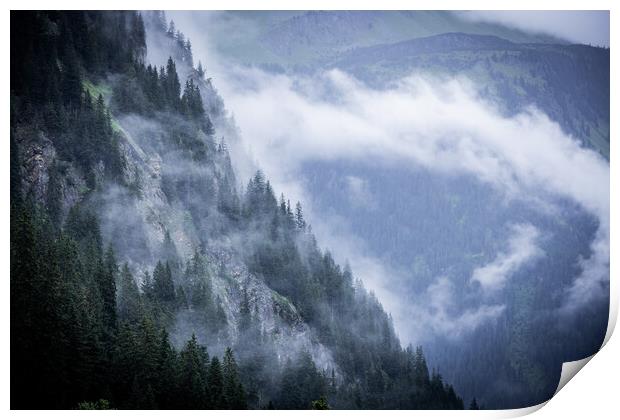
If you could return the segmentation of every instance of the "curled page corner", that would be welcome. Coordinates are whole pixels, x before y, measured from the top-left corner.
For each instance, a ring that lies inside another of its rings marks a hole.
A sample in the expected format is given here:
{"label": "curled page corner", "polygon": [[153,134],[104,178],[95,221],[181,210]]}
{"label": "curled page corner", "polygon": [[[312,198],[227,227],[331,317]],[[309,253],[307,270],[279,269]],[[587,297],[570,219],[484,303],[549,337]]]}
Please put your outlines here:
{"label": "curled page corner", "polygon": [[531,414],[539,410],[547,404],[549,400],[540,403],[532,406],[514,409],[502,410],[493,411],[493,418],[512,418],[523,417],[527,415]]}
{"label": "curled page corner", "polygon": [[610,283],[610,297],[609,316],[607,329],[605,337],[601,346],[601,348],[605,346],[608,342],[612,335],[615,328],[618,316],[618,312],[619,302],[620,298],[618,294],[614,292],[613,284]]}
{"label": "curled page corner", "polygon": [[551,398],[539,404],[527,407],[516,409],[505,410],[497,412],[500,418],[513,418],[525,416],[533,413],[541,409],[582,369],[596,354],[596,353],[588,357],[578,360],[563,363],[561,374],[556,390]]}
{"label": "curled page corner", "polygon": [[596,353],[590,356],[579,360],[568,362],[563,363],[562,368],[560,379],[554,395],[555,396],[585,365],[594,357]]}
{"label": "curled page corner", "polygon": [[528,407],[506,410],[501,410],[495,413],[499,414],[499,418],[513,418],[525,416],[533,413],[541,409],[582,369],[595,355],[596,353],[583,359],[563,363],[561,374],[556,390],[551,398],[539,404]]}

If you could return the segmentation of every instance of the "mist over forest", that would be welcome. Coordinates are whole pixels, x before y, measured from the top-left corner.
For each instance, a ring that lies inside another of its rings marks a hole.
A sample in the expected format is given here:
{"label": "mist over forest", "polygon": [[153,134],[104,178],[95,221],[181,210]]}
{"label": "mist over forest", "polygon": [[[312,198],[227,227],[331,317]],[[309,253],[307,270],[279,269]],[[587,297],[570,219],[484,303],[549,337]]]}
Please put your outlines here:
{"label": "mist over forest", "polygon": [[494,409],[527,407],[549,400],[556,390],[563,362],[585,358],[598,350],[606,334],[609,302],[609,49],[566,40],[559,29],[542,34],[489,18],[448,12],[287,12],[35,11],[11,13],[11,408],[156,409]]}

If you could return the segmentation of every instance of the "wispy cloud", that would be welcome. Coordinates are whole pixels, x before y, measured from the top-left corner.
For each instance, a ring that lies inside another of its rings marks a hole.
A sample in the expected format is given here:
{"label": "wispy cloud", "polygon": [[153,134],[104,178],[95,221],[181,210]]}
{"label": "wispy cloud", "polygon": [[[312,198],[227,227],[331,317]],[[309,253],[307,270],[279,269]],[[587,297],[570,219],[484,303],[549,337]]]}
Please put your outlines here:
{"label": "wispy cloud", "polygon": [[445,276],[436,279],[428,288],[426,292],[426,297],[429,303],[428,307],[418,308],[417,314],[422,320],[430,325],[436,334],[439,334],[448,338],[458,338],[464,334],[472,331],[476,329],[482,324],[496,319],[505,309],[505,305],[497,304],[482,304],[476,307],[468,309],[462,312],[455,312],[453,308],[456,306],[456,301],[454,287],[453,283]]}
{"label": "wispy cloud", "polygon": [[507,252],[500,252],[493,261],[486,265],[476,268],[473,272],[471,279],[472,282],[478,282],[484,290],[488,292],[500,290],[505,284],[509,277],[524,265],[543,255],[543,251],[537,244],[540,234],[537,228],[530,224],[519,224],[511,227],[510,237],[508,243],[508,248]]}
{"label": "wispy cloud", "polygon": [[[245,141],[279,188],[298,184],[292,190],[308,198],[298,182],[301,164],[306,161],[346,159],[362,161],[382,160],[396,164],[413,164],[436,173],[472,175],[511,198],[550,204],[556,197],[569,198],[599,219],[599,231],[591,247],[592,255],[581,262],[584,268],[582,275],[576,279],[574,288],[596,288],[598,283],[608,278],[609,250],[609,164],[595,153],[581,146],[579,141],[564,133],[558,125],[537,109],[530,108],[513,117],[507,117],[479,97],[474,85],[463,79],[438,80],[414,76],[399,81],[393,89],[381,91],[371,89],[341,71],[333,70],[311,80],[317,87],[314,92],[329,91],[329,99],[319,93],[308,95],[298,86],[307,86],[310,82],[305,79],[270,75],[254,69],[242,69],[239,73],[246,82],[242,90],[232,81],[225,83],[228,102],[235,112]],[[597,293],[571,293],[573,306],[582,305]],[[513,269],[519,260],[504,260],[505,269]],[[478,273],[483,282],[491,274],[490,269]]]}

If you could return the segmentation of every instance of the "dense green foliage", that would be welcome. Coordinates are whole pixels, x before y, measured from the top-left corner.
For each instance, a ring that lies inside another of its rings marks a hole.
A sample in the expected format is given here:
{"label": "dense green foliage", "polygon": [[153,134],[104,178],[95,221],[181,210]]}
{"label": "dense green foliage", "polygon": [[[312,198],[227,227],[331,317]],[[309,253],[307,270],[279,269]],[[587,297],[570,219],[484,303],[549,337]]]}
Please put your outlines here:
{"label": "dense green foliage", "polygon": [[96,217],[89,209],[74,208],[61,231],[53,226],[43,210],[34,205],[14,202],[11,217],[11,346],[13,374],[11,378],[13,408],[76,408],[78,403],[104,399],[119,408],[245,408],[245,393],[239,379],[237,366],[231,349],[225,352],[222,371],[217,374],[218,358],[209,359],[205,348],[196,343],[193,336],[179,353],[172,348],[165,330],[160,327],[174,309],[174,294],[169,265],[157,264],[150,282],[140,292],[125,264],[120,271],[112,250],[103,248]]}
{"label": "dense green foliage", "polygon": [[106,14],[91,12],[12,12],[11,41],[11,95],[13,128],[26,124],[30,129],[41,130],[51,139],[60,157],[74,162],[86,175],[89,187],[95,188],[96,164],[101,162],[108,177],[118,176],[124,164],[119,148],[119,134],[112,129],[111,117],[100,94],[95,99],[84,87],[86,73],[95,78],[101,78],[109,72],[123,71],[133,63],[143,60],[145,46],[143,24],[139,14],[126,12],[115,12]]}
{"label": "dense green foliage", "polygon": [[149,65],[145,67],[143,63],[137,63],[131,71],[122,77],[118,87],[115,91],[113,99],[116,111],[120,113],[134,113],[151,116],[156,112],[168,111],[176,113],[197,124],[206,134],[213,134],[213,127],[208,117],[205,113],[199,88],[192,78],[186,81],[181,96],[181,86],[174,61],[170,57],[165,68],[163,67],[158,71],[156,67]]}
{"label": "dense green foliage", "polygon": [[[11,408],[173,408],[216,409],[267,408],[463,408],[463,402],[437,373],[430,374],[421,348],[401,348],[390,319],[372,293],[367,293],[348,267],[342,269],[329,253],[319,250],[298,202],[294,210],[282,195],[279,203],[269,182],[260,171],[250,180],[244,194],[238,194],[226,145],[214,143],[212,125],[204,108],[198,80],[188,79],[182,92],[176,62],[192,68],[191,43],[156,13],[162,33],[176,44],[164,69],[144,65],[145,31],[141,14],[130,12],[12,12],[11,149]],[[128,186],[122,144],[129,135],[114,122],[126,113],[148,118],[153,127],[137,133],[151,138],[152,149],[165,158],[161,186],[168,202],[184,206],[203,244],[187,262],[180,257],[168,231],[161,252],[138,279],[128,263],[138,251],[127,244],[128,231],[113,231],[111,244],[104,243],[98,206],[102,197],[95,195],[106,185],[123,185],[139,196],[140,186]],[[302,349],[282,360],[275,350],[274,337],[262,329],[247,289],[242,289],[235,337],[229,336],[230,326],[225,304],[213,288],[212,279],[219,266],[205,250],[206,241],[228,236],[244,237],[240,253],[250,272],[266,283],[285,304],[290,302],[324,347],[330,351],[338,369],[322,369],[308,349]],[[51,170],[43,200],[28,188],[19,143],[42,137],[51,139],[59,166],[78,168],[90,189],[64,213],[59,191],[66,181],[62,170]],[[206,329],[204,336],[188,334],[176,349],[168,335],[180,314]],[[170,170],[172,155],[196,166],[181,174]],[[104,80],[112,84],[110,97],[91,97]],[[219,355],[207,353],[206,339],[210,348],[226,348]],[[205,72],[201,67],[195,72],[201,79]]]}

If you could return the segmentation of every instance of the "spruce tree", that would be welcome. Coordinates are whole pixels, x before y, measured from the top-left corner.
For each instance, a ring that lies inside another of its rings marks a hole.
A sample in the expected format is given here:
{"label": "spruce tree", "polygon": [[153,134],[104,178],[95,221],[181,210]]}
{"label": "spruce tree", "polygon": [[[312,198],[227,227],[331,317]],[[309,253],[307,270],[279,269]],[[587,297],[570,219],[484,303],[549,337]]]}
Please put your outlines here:
{"label": "spruce tree", "polygon": [[125,263],[122,268],[119,279],[119,285],[117,293],[117,307],[119,323],[127,323],[131,325],[136,325],[142,316],[142,305],[140,292],[127,263]]}
{"label": "spruce tree", "polygon": [[245,394],[243,387],[238,376],[237,365],[231,348],[228,347],[225,351],[223,362],[223,408],[232,409],[246,409]]}
{"label": "spruce tree", "polygon": [[208,370],[208,395],[211,409],[220,409],[225,408],[224,405],[223,394],[224,380],[221,363],[215,355],[211,360]]}
{"label": "spruce tree", "polygon": [[175,299],[175,292],[170,265],[166,262],[165,265],[159,260],[153,272],[153,290],[155,298],[162,303],[172,303]]}
{"label": "spruce tree", "polygon": [[179,400],[180,406],[186,409],[203,409],[208,408],[207,401],[207,388],[208,384],[207,377],[207,372],[208,354],[205,348],[199,345],[197,341],[196,337],[193,333],[191,338],[186,344],[180,354],[179,361],[179,385],[180,389]]}
{"label": "spruce tree", "polygon": [[295,218],[296,225],[299,230],[304,230],[306,226],[306,223],[304,219],[301,204],[302,203],[298,202],[296,203]]}

